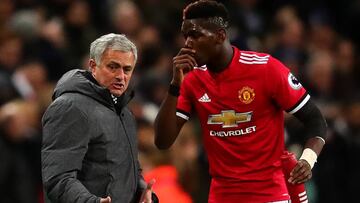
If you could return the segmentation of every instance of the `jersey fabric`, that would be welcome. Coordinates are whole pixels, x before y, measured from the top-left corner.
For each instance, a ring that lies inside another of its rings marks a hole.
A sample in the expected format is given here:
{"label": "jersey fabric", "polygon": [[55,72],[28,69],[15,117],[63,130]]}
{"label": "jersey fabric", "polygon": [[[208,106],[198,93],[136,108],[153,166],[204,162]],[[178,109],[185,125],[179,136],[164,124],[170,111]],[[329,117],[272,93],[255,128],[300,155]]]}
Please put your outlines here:
{"label": "jersey fabric", "polygon": [[284,150],[284,110],[290,113],[295,113],[304,106],[310,97],[302,86],[284,65],[276,59],[267,54],[239,50],[233,46],[234,53],[231,63],[225,70],[219,73],[214,73],[208,70],[205,66],[196,68],[185,76],[181,87],[177,105],[177,116],[187,120],[192,112],[196,112],[201,123],[203,143],[208,157],[210,174],[212,178],[208,201],[212,203],[225,202],[243,202],[260,203],[285,200],[290,200],[281,166],[281,156]]}

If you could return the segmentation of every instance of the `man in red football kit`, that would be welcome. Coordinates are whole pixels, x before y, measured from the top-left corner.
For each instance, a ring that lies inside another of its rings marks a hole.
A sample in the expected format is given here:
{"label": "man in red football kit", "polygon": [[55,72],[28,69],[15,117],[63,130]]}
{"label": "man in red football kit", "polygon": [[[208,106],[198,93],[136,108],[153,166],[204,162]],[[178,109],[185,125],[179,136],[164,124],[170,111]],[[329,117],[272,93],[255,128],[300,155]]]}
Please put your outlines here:
{"label": "man in red football kit", "polygon": [[[182,30],[185,40],[185,45],[173,59],[173,76],[168,93],[161,106],[155,122],[155,143],[159,149],[169,148],[173,143],[183,125],[189,118],[192,111],[196,112],[201,124],[203,141],[209,162],[210,174],[212,178],[208,201],[210,203],[248,203],[289,202],[290,198],[289,191],[297,191],[287,189],[287,185],[296,187],[310,179],[312,175],[312,168],[325,143],[323,138],[326,131],[326,124],[322,115],[300,83],[281,62],[267,54],[240,50],[230,44],[226,30],[228,26],[228,13],[223,5],[214,1],[205,0],[192,3],[184,8]],[[295,165],[287,161],[284,144],[284,111],[294,115],[309,129],[311,136],[307,141],[302,155]],[[302,194],[298,202],[307,202],[306,195]]]}

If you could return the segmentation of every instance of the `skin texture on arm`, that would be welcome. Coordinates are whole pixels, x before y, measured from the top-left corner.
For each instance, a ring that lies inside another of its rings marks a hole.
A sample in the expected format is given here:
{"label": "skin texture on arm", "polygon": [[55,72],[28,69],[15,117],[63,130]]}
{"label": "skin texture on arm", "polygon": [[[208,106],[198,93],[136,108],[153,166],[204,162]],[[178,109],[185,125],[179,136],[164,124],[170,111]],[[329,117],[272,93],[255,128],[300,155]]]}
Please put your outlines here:
{"label": "skin texture on arm", "polygon": [[160,149],[167,149],[173,144],[186,120],[183,119],[176,116],[176,111],[177,97],[168,94],[162,104],[156,118],[154,126],[155,126],[155,145]]}
{"label": "skin texture on arm", "polygon": [[[307,140],[305,144],[304,149],[308,148],[315,152],[317,156],[319,156],[325,143],[324,139],[326,132],[327,125],[325,120],[319,109],[317,107],[310,99],[305,106],[293,115],[297,118],[303,123],[306,128],[313,136]],[[311,179],[312,175],[311,167],[309,163],[304,159],[300,159],[290,175],[289,182],[294,184],[299,183],[303,183]]]}
{"label": "skin texture on arm", "polygon": [[[312,169],[310,165],[306,160],[302,159],[300,159],[290,174],[290,177],[288,181],[293,184],[296,184],[303,183],[311,179],[312,175]],[[325,144],[323,140],[317,137],[313,137],[313,138],[308,139],[306,143],[304,149],[309,148],[313,150],[317,155],[319,155],[324,145]]]}
{"label": "skin texture on arm", "polygon": [[[177,97],[169,94],[168,93],[162,104],[155,120],[155,145],[160,149],[167,149],[173,144],[186,120],[183,119],[176,116]],[[194,66],[196,66],[196,62],[192,55],[196,52],[192,49],[186,48],[182,48],[179,52],[179,54],[173,58],[173,79],[171,83],[179,88],[184,78],[184,74],[189,71],[193,69]]]}

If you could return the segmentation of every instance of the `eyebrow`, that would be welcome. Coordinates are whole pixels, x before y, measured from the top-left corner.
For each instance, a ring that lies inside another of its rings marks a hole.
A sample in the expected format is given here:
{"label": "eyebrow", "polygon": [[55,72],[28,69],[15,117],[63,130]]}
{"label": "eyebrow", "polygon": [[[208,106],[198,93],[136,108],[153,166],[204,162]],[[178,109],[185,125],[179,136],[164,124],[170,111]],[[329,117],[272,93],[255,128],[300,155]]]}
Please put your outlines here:
{"label": "eyebrow", "polygon": [[111,61],[106,65],[115,65],[118,69],[119,67],[126,68],[133,68],[133,66],[131,65],[126,64],[122,65],[119,63],[115,61]]}
{"label": "eyebrow", "polygon": [[111,61],[106,65],[111,65],[120,66],[121,68],[121,64],[119,64],[119,63],[115,61]]}

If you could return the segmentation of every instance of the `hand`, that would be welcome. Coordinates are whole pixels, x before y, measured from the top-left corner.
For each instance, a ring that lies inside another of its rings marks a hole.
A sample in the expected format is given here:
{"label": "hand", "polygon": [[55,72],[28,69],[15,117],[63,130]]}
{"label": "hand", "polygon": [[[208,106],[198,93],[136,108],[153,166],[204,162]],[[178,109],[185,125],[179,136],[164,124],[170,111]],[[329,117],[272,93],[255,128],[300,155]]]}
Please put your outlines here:
{"label": "hand", "polygon": [[294,184],[298,184],[303,183],[311,179],[312,175],[311,167],[309,163],[306,160],[300,159],[297,163],[293,170],[292,170],[290,174],[290,179],[289,177],[288,182]]}
{"label": "hand", "polygon": [[194,59],[195,54],[195,50],[188,48],[182,48],[177,55],[173,59],[173,79],[172,84],[174,84],[180,86],[180,85],[182,82],[185,74],[193,69],[197,64],[195,58]]}
{"label": "hand", "polygon": [[111,200],[110,196],[105,197],[107,198],[102,198],[100,199],[100,203],[111,203]]}
{"label": "hand", "polygon": [[140,201],[139,203],[152,203],[152,187],[155,182],[156,182],[155,179],[150,180],[147,184],[147,187],[146,188],[143,192],[141,196]]}

